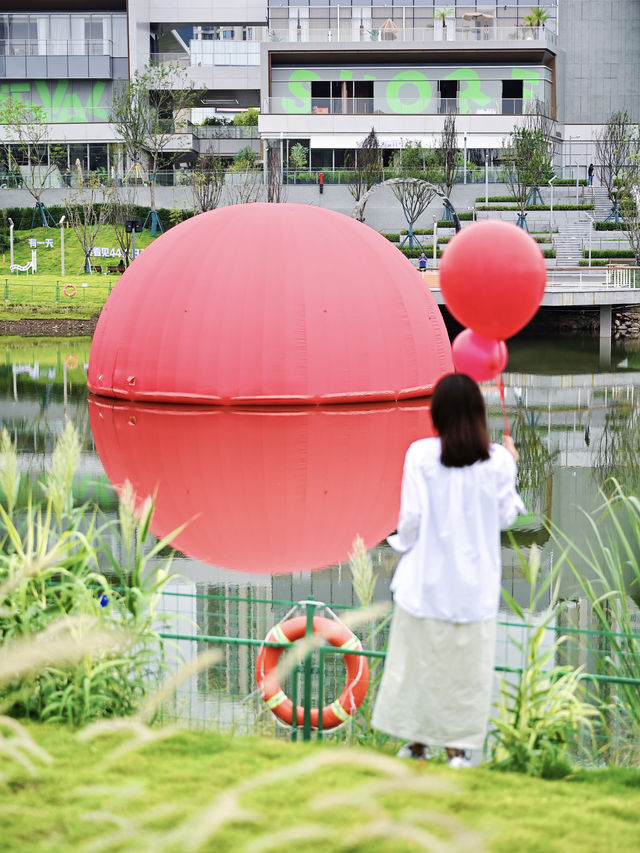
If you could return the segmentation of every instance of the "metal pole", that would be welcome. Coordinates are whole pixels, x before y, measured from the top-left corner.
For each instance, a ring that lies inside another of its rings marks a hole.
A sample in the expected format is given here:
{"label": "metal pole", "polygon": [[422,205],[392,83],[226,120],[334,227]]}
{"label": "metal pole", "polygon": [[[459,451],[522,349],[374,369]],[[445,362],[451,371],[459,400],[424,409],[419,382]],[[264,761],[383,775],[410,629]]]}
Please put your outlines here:
{"label": "metal pole", "polygon": [[62,216],[59,222],[60,227],[61,241],[61,275],[64,276],[65,274],[65,268],[64,245],[64,227],[65,215]]}
{"label": "metal pole", "polygon": [[465,133],[463,137],[464,143],[464,184],[468,183],[467,182],[467,134]]}
{"label": "metal pole", "polygon": [[550,231],[553,231],[553,197],[554,187],[553,182],[556,178],[555,174],[548,182],[550,187]]}
{"label": "metal pole", "polygon": [[13,236],[14,224],[12,219],[8,217],[8,221],[10,225],[10,265],[13,266],[14,262],[14,241]]}
{"label": "metal pole", "polygon": [[577,163],[575,164],[576,168],[576,206],[579,202],[579,164]]}
{"label": "metal pole", "polygon": [[489,205],[488,204],[488,151],[489,150],[485,149],[485,204]]}
{"label": "metal pole", "polygon": [[[304,678],[303,685],[303,740],[307,741],[311,740],[311,713],[312,691],[312,654],[310,650],[305,657],[303,667]],[[313,620],[316,606],[316,602],[305,602],[306,620],[306,625],[305,636],[308,637],[313,634]],[[319,708],[320,714],[323,710]]]}
{"label": "metal pole", "polygon": [[434,266],[438,267],[437,266],[437,234],[438,228],[437,219],[435,216],[433,219],[434,224],[433,231],[433,254]]}

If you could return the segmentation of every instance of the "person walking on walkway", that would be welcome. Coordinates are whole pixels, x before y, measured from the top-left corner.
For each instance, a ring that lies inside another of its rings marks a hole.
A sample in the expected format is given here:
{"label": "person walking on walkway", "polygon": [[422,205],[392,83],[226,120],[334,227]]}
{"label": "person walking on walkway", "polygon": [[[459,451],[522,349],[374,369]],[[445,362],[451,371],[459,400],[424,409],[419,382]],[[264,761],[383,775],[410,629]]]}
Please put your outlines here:
{"label": "person walking on walkway", "polygon": [[588,169],[588,186],[593,186],[594,168],[594,164],[590,162]]}
{"label": "person walking on walkway", "polygon": [[500,530],[510,526],[525,508],[516,490],[517,452],[510,436],[503,437],[502,445],[490,443],[484,401],[478,385],[465,374],[447,374],[437,384],[432,397],[431,417],[438,436],[413,442],[405,457],[398,531],[387,540],[402,555],[391,584],[394,607],[384,671],[372,718],[372,727],[408,741],[397,754],[401,757],[428,758],[428,746],[445,747],[450,767],[470,767],[469,751],[483,748],[489,716],[495,653],[495,636],[501,584]]}
{"label": "person walking on walkway", "polygon": [[418,268],[420,272],[426,271],[427,267],[427,259],[426,255],[424,251],[422,251],[419,256],[418,261]]}

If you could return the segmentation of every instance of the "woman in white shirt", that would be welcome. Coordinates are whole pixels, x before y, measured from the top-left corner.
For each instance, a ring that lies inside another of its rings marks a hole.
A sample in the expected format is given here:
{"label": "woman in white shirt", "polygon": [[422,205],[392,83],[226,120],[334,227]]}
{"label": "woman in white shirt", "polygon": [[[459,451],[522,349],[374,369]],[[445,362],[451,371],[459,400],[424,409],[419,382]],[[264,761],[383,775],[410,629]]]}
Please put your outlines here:
{"label": "woman in white shirt", "polygon": [[402,554],[391,585],[395,605],[383,676],[372,719],[373,727],[409,741],[399,752],[400,757],[427,758],[427,744],[445,747],[451,767],[471,766],[467,750],[482,749],[488,721],[495,654],[495,635],[501,583],[500,530],[510,526],[524,507],[516,491],[516,464],[518,456],[511,438],[505,435],[501,446],[489,442],[485,403],[477,383],[464,374],[448,374],[439,381],[433,393],[431,415],[438,437],[416,441],[410,446],[405,457],[400,515],[396,534],[388,538],[390,545]]}

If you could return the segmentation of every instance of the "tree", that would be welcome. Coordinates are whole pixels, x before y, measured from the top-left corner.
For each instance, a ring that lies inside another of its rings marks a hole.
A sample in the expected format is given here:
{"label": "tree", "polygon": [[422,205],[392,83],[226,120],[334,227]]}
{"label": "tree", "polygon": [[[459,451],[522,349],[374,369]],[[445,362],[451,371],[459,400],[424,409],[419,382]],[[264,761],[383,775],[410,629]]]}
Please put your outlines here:
{"label": "tree", "polygon": [[[27,104],[16,98],[8,97],[0,102],[0,122],[5,128],[5,141],[2,145],[7,163],[8,171],[19,174],[23,185],[35,201],[36,212],[43,226],[48,227],[47,216],[48,212],[42,201],[42,193],[47,187],[53,174],[59,171],[61,147],[49,147],[49,132],[44,109],[37,105]],[[48,214],[52,225],[56,224]]]}
{"label": "tree", "polygon": [[155,211],[155,184],[163,153],[167,150],[175,132],[179,132],[186,123],[186,112],[200,102],[202,92],[194,88],[184,69],[178,66],[149,63],[143,70],[135,72],[129,81],[114,87],[111,115],[111,121],[116,131],[123,141],[126,152],[133,166],[138,164],[148,172],[150,191],[150,208]]}
{"label": "tree", "polygon": [[[357,203],[364,194],[370,190],[372,186],[382,180],[384,176],[380,146],[373,127],[356,152],[356,160],[352,178],[349,184],[349,191]],[[364,221],[364,206],[361,211],[362,221]]]}
{"label": "tree", "polygon": [[432,201],[436,193],[436,188],[432,183],[419,178],[408,177],[395,179],[391,185],[391,189],[394,195],[400,203],[409,227],[408,234],[409,248],[414,248],[414,241],[422,248],[413,231],[413,226]]}
{"label": "tree", "polygon": [[282,182],[281,160],[279,142],[270,139],[267,143],[267,166],[268,172],[267,201],[271,203],[279,203],[285,201],[285,189]]}
{"label": "tree", "polygon": [[229,204],[242,204],[255,202],[260,198],[262,191],[261,172],[247,164],[243,170],[236,169],[235,166],[230,169],[226,186]]}
{"label": "tree", "polygon": [[[103,223],[104,207],[102,203],[103,197],[103,190],[97,177],[91,176],[83,184],[82,188],[73,189],[65,199],[65,206],[67,219],[79,242],[82,247],[85,259],[83,264],[85,273],[91,273],[91,264],[90,260],[97,235]],[[78,272],[82,272],[82,267]]]}
{"label": "tree", "polygon": [[524,123],[514,129],[503,145],[502,157],[506,170],[505,180],[514,199],[518,206],[519,212],[517,224],[526,229],[526,208],[531,188],[538,186],[552,176],[553,144],[550,121],[539,109],[526,116]]}
{"label": "tree", "polygon": [[[442,132],[440,136],[440,144],[435,153],[436,164],[440,173],[438,183],[448,200],[450,196],[454,185],[457,172],[460,150],[457,144],[456,119],[454,113],[448,113],[445,117]],[[444,219],[451,219],[451,209],[449,204],[445,201],[444,214]]]}
{"label": "tree", "polygon": [[606,187],[610,199],[615,206],[616,201],[615,197],[620,185],[627,183],[627,172],[631,169],[636,170],[640,161],[640,141],[637,126],[632,123],[629,114],[625,111],[617,111],[611,115],[601,132],[596,134],[596,160],[600,168],[600,178],[602,185]]}
{"label": "tree", "polygon": [[[636,160],[636,166],[628,168],[625,181],[620,188],[620,211],[627,230],[627,238],[634,256],[636,265],[640,267],[640,155]],[[640,134],[640,128],[636,131]]]}
{"label": "tree", "polygon": [[236,126],[258,126],[258,117],[259,113],[257,108],[250,108],[245,111],[239,113],[234,116],[232,124]]}
{"label": "tree", "polygon": [[115,239],[119,247],[126,266],[133,260],[131,256],[133,234],[126,230],[125,223],[136,218],[135,187],[129,185],[121,186],[114,183],[106,188],[106,197],[104,222],[113,226]]}
{"label": "tree", "polygon": [[225,170],[220,158],[212,154],[204,154],[199,157],[191,173],[191,187],[195,213],[200,213],[215,209],[219,205],[225,181]]}
{"label": "tree", "polygon": [[245,146],[235,154],[232,169],[234,171],[242,172],[249,168],[250,169],[254,168],[258,157],[257,153],[249,146]]}
{"label": "tree", "polygon": [[532,29],[535,35],[535,38],[539,38],[540,28],[544,26],[550,15],[548,11],[539,6],[537,6],[532,8],[530,13],[523,18],[523,23]]}
{"label": "tree", "polygon": [[300,143],[296,143],[291,148],[289,152],[289,162],[294,170],[294,181],[297,177],[298,171],[304,169],[307,164],[308,149]]}

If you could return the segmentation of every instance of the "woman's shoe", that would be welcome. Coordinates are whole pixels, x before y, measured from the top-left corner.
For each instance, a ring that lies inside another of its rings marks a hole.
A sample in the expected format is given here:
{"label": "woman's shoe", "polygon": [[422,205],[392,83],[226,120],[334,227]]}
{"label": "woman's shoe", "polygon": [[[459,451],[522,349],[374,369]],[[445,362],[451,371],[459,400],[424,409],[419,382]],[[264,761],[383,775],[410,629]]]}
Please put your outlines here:
{"label": "woman's shoe", "polygon": [[403,744],[397,754],[397,757],[411,759],[422,759],[427,760],[429,757],[429,753],[428,746],[417,743],[408,742]]}
{"label": "woman's shoe", "polygon": [[452,756],[448,759],[448,764],[450,768],[457,769],[466,769],[472,766],[470,759],[465,752],[461,752]]}

